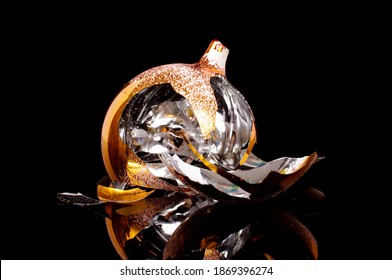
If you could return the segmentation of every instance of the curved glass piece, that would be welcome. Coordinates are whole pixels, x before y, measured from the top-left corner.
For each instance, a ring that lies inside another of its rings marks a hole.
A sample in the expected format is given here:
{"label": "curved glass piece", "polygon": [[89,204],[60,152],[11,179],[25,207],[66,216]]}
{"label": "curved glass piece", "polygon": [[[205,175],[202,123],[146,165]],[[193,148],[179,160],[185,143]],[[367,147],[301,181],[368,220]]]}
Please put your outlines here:
{"label": "curved glass piece", "polygon": [[213,87],[218,106],[215,123],[215,128],[212,134],[213,143],[206,159],[221,167],[230,170],[234,170],[238,165],[242,157],[241,151],[249,142],[252,129],[252,125],[254,121],[253,117],[253,113],[248,103],[241,93],[223,76],[216,76],[211,79],[211,86]]}

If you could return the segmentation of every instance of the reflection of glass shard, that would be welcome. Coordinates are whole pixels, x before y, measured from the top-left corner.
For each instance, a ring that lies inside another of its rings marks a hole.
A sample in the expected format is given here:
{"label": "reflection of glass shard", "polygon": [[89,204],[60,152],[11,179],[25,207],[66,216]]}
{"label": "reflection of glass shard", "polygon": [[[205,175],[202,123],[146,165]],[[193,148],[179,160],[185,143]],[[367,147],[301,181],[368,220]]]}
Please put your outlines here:
{"label": "reflection of glass shard", "polygon": [[217,246],[217,250],[219,251],[220,259],[232,259],[240,249],[241,249],[251,236],[250,227],[250,225],[249,225],[242,229],[237,232],[231,234],[226,238]]}
{"label": "reflection of glass shard", "polygon": [[[176,199],[158,210],[158,208],[154,207],[157,211],[147,219],[143,219],[145,222],[142,229],[140,223],[138,223],[139,231],[121,242],[124,244],[123,248],[119,248],[118,250],[123,249],[128,259],[162,259],[165,246],[171,236],[184,221],[188,219],[191,215],[199,209],[216,202],[203,196],[194,196],[190,198],[186,198],[176,195],[178,196],[170,196]],[[116,224],[111,223],[108,230],[112,232],[117,232]],[[135,214],[131,215],[129,221],[130,225],[134,224],[138,219],[135,220]],[[137,217],[143,214],[147,209],[137,213]],[[122,235],[117,233],[117,237]],[[168,201],[165,197],[163,199]]]}
{"label": "reflection of glass shard", "polygon": [[[267,203],[260,202],[245,202],[217,202],[199,209],[180,224],[167,241],[163,253],[163,259],[211,259],[210,253],[221,259],[248,259],[251,255],[257,259],[271,258],[278,259],[317,259],[317,243],[315,238],[312,234],[300,221],[287,211],[280,207],[273,206]],[[297,249],[293,251],[287,249],[292,247]]]}

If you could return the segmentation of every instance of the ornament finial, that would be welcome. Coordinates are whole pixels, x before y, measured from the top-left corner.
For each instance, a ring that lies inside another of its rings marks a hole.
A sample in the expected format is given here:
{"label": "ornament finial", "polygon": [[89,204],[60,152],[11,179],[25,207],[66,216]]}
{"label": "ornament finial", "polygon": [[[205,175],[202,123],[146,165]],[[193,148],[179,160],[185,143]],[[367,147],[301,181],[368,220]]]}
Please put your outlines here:
{"label": "ornament finial", "polygon": [[200,60],[199,63],[202,67],[206,67],[213,71],[218,73],[222,75],[225,75],[225,68],[227,57],[228,57],[229,49],[224,46],[219,40],[213,39],[215,40],[212,40],[209,46],[204,54]]}

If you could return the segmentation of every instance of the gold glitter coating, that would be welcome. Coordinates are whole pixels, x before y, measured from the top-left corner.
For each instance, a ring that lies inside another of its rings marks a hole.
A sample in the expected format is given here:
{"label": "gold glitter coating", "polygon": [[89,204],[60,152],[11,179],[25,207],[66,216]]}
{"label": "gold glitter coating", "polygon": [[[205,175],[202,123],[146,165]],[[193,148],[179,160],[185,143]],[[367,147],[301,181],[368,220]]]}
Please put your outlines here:
{"label": "gold glitter coating", "polygon": [[201,69],[200,65],[197,63],[195,64],[172,64],[160,66],[150,69],[140,74],[130,81],[131,85],[133,83],[137,84],[133,91],[133,95],[150,86],[159,84],[170,83],[174,90],[186,98],[192,106],[199,123],[203,137],[207,140],[210,136],[210,132],[214,129],[215,121],[215,116],[218,108],[217,105],[213,90],[210,84],[210,78],[217,74],[216,73],[205,69]]}
{"label": "gold glitter coating", "polygon": [[141,164],[134,163],[133,159],[129,159],[127,166],[127,173],[129,180],[130,184],[150,188],[157,189],[161,189],[173,191],[178,191],[182,192],[186,190],[186,188],[184,188],[172,185],[161,179],[153,175],[147,168],[145,163]]}
{"label": "gold glitter coating", "polygon": [[201,129],[204,139],[208,139],[215,125],[215,118],[218,107],[213,90],[210,84],[211,77],[218,75],[225,75],[225,65],[229,50],[221,43],[217,40],[213,40],[206,51],[198,62],[193,64],[177,63],[169,64],[155,67],[145,71],[138,75],[128,82],[124,89],[132,85],[132,91],[130,94],[130,99],[140,91],[151,86],[159,84],[170,83],[174,90],[186,98],[192,106]]}

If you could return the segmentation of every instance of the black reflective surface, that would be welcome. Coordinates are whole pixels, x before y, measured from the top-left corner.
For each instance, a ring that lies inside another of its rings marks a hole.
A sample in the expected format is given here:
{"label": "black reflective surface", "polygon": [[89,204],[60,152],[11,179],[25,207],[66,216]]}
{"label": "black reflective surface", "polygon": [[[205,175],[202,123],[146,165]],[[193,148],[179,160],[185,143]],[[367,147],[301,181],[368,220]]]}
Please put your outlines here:
{"label": "black reflective surface", "polygon": [[[86,37],[80,28],[59,29],[54,34],[45,28],[38,31],[37,48],[29,47],[19,58],[25,67],[15,80],[14,87],[20,89],[24,84],[23,97],[15,103],[15,114],[24,114],[24,122],[12,124],[13,130],[4,130],[11,136],[13,158],[5,163],[10,167],[3,173],[2,212],[2,259],[120,259],[109,238],[104,218],[93,209],[58,204],[56,194],[63,191],[80,192],[91,197],[96,196],[96,183],[105,173],[100,152],[100,136],[103,119],[110,102],[124,83],[140,72],[153,66],[176,61],[195,62],[212,38],[218,37],[231,51],[227,67],[227,77],[246,97],[255,112],[258,129],[258,142],[255,148],[256,154],[267,161],[281,156],[300,156],[316,151],[326,159],[316,164],[298,183],[302,186],[313,187],[325,193],[325,200],[310,217],[302,208],[304,198],[292,198],[289,193],[285,205],[299,216],[318,242],[318,259],[391,259],[390,190],[387,164],[381,164],[388,147],[382,132],[388,131],[388,126],[381,125],[370,112],[370,108],[378,108],[367,90],[365,101],[357,95],[359,82],[353,73],[358,62],[350,52],[352,44],[342,35],[332,35],[338,28],[325,26],[320,20],[315,27],[302,25],[295,28],[277,27],[272,31],[267,28],[263,29],[264,45],[249,53],[249,36],[237,31],[213,31],[190,33],[168,40],[168,34],[138,35],[144,44],[117,43],[124,40],[124,32],[106,32],[95,27]],[[270,243],[286,247],[278,252],[287,258],[304,257],[304,252],[282,231]],[[245,246],[238,258],[254,257],[255,252]],[[109,47],[103,47],[102,41],[118,42]],[[163,40],[167,43],[157,46],[155,42]],[[256,226],[254,232],[264,230]],[[26,135],[26,126],[32,131]],[[293,256],[292,251],[302,254]]]}

